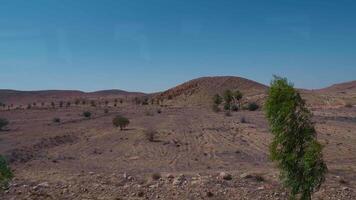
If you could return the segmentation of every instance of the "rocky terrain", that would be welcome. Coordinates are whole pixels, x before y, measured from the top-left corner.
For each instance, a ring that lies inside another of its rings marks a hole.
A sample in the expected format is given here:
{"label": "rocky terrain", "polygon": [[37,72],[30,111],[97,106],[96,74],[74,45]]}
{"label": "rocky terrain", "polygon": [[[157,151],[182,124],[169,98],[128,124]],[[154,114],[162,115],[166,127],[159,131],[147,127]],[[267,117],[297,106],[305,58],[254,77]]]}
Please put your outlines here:
{"label": "rocky terrain", "polygon": [[[194,80],[161,93],[148,95],[147,98],[158,100],[160,104],[138,104],[137,99],[145,98],[145,94],[137,93],[118,93],[110,91],[87,94],[75,91],[63,93],[44,92],[40,94],[31,92],[11,94],[0,92],[1,101],[14,106],[1,108],[0,117],[8,119],[10,123],[6,130],[0,132],[0,154],[5,155],[14,171],[15,176],[8,189],[0,193],[2,199],[236,199],[287,199],[287,193],[278,181],[278,171],[268,158],[268,145],[272,138],[262,110],[252,111],[243,110],[226,115],[223,111],[214,113],[211,108],[211,97],[216,93],[221,93],[227,89],[239,89],[244,95],[243,102],[256,102],[262,105],[268,87],[252,81],[236,77],[208,77]],[[325,146],[324,155],[329,171],[325,183],[312,199],[356,199],[356,123],[355,90],[353,82],[315,91],[301,90],[313,112],[319,141]],[[125,116],[130,120],[130,124],[123,132],[112,125],[112,119],[119,114]],[[95,106],[89,103],[59,107],[58,101],[73,101],[79,98],[97,102]],[[90,111],[92,115],[89,119],[82,116],[83,111]],[[26,109],[25,105],[37,102],[36,106]],[[154,132],[153,140],[147,137],[147,132]],[[49,105],[52,101],[56,102],[55,109]],[[53,118],[59,118],[61,122],[54,122]],[[122,103],[114,101],[122,98]]]}

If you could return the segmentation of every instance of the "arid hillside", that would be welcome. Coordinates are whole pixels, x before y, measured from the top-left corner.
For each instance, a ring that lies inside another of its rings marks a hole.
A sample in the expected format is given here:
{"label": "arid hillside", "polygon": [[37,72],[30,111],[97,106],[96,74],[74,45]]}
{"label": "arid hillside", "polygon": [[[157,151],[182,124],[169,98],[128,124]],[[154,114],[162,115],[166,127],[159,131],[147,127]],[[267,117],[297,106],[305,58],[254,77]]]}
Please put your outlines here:
{"label": "arid hillside", "polygon": [[252,101],[261,101],[265,95],[268,87],[264,85],[254,81],[239,77],[229,76],[222,76],[220,77],[204,77],[192,80],[175,87],[155,96],[155,98],[160,99],[166,100],[171,104],[194,105],[210,105],[212,100],[212,96],[216,94],[222,94],[226,89],[235,90],[239,90],[245,95],[245,99],[249,99]]}
{"label": "arid hillside", "polygon": [[77,90],[53,90],[31,91],[4,90],[0,90],[0,102],[7,104],[13,104],[14,106],[31,104],[35,102],[39,104],[42,102],[48,102],[55,101],[53,102],[62,101],[73,101],[76,99],[101,99],[105,98],[109,99],[123,97],[127,98],[131,97],[140,96],[144,96],[144,93],[134,92],[129,92],[121,90],[105,90],[93,92],[84,92]]}

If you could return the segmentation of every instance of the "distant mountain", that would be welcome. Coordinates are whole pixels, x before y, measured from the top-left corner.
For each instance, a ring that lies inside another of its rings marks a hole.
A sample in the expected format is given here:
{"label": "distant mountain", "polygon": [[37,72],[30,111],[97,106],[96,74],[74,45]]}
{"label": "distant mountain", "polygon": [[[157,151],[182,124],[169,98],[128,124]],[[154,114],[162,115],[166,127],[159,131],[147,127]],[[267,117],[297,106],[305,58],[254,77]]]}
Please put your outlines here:
{"label": "distant mountain", "polygon": [[146,94],[142,93],[134,92],[129,92],[121,90],[106,90],[91,92],[84,92],[76,90],[52,90],[32,91],[28,91],[6,90],[0,90],[0,102],[7,103],[7,104],[11,103],[18,104],[26,104],[36,102],[62,101],[72,100],[78,98],[103,98],[101,97],[109,98],[113,98],[123,96],[142,96]]}
{"label": "distant mountain", "polygon": [[356,79],[355,81],[351,81],[337,84],[332,85],[332,86],[317,90],[316,90],[317,92],[328,93],[356,93]]}

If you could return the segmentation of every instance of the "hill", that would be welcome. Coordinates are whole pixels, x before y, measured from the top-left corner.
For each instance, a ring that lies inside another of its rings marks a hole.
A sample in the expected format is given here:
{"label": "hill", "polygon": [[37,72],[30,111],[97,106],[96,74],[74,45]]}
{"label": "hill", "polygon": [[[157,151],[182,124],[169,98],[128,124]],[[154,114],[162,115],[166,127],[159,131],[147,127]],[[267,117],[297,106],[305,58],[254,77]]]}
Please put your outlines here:
{"label": "hill", "polygon": [[161,100],[167,100],[172,103],[186,105],[210,105],[211,101],[213,95],[217,94],[221,94],[228,89],[233,90],[237,90],[241,91],[244,95],[246,99],[250,99],[256,101],[258,101],[263,98],[268,88],[268,87],[264,85],[251,80],[239,77],[229,76],[218,76],[214,77],[204,77],[192,80],[177,86],[159,94],[154,97]]}
{"label": "hill", "polygon": [[133,92],[129,92],[121,90],[104,90],[92,92],[86,92],[75,90],[52,90],[32,91],[28,91],[6,90],[0,90],[0,102],[8,104],[12,103],[17,104],[25,104],[37,102],[47,101],[45,102],[62,100],[64,101],[71,100],[79,98],[86,98],[93,99],[106,97],[104,98],[112,98],[126,96],[139,96],[146,95],[143,93]]}

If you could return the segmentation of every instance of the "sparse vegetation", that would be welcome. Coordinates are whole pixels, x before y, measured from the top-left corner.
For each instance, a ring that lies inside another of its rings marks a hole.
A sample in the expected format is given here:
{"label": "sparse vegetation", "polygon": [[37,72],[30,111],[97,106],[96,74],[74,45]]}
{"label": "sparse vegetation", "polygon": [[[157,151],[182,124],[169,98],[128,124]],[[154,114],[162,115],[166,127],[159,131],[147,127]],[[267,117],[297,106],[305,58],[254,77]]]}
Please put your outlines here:
{"label": "sparse vegetation", "polygon": [[8,186],[8,182],[13,178],[13,174],[4,156],[0,155],[0,187],[1,187],[0,189],[6,189]]}
{"label": "sparse vegetation", "polygon": [[113,125],[116,127],[120,127],[120,130],[124,130],[124,128],[128,126],[130,122],[128,118],[127,120],[127,118],[120,115],[116,116],[113,120]]}
{"label": "sparse vegetation", "polygon": [[60,123],[61,119],[60,121],[60,118],[56,117],[55,119],[54,117],[52,121],[55,123]]}
{"label": "sparse vegetation", "polygon": [[161,174],[159,173],[153,173],[151,177],[153,180],[159,180],[161,178]]}
{"label": "sparse vegetation", "polygon": [[0,131],[4,130],[2,129],[4,128],[9,124],[8,120],[4,118],[0,118]]}
{"label": "sparse vegetation", "polygon": [[249,103],[247,107],[248,110],[251,111],[255,111],[259,109],[259,105],[257,103],[253,102],[251,103]]}
{"label": "sparse vegetation", "polygon": [[354,106],[350,103],[346,103],[345,106],[347,108],[352,108]]}
{"label": "sparse vegetation", "polygon": [[230,90],[226,90],[224,93],[223,98],[225,103],[224,104],[224,108],[225,110],[229,110],[238,111],[240,108],[241,107],[240,102],[243,96],[243,94],[238,90],[237,90],[234,92],[233,92]]}
{"label": "sparse vegetation", "polygon": [[86,112],[83,112],[83,116],[86,118],[90,118],[92,114],[92,113],[88,111],[84,111]]}
{"label": "sparse vegetation", "polygon": [[236,105],[234,103],[231,107],[231,110],[235,112],[237,112],[239,109],[240,108]]}
{"label": "sparse vegetation", "polygon": [[223,101],[222,97],[218,94],[215,94],[213,98],[213,100],[214,104],[219,106],[222,102]]}
{"label": "sparse vegetation", "polygon": [[224,106],[224,110],[228,111],[228,110],[232,109],[231,108],[230,104],[225,103]]}
{"label": "sparse vegetation", "polygon": [[300,198],[302,200],[310,200],[313,192],[319,189],[324,180],[327,169],[326,165],[323,160],[322,151],[322,145],[317,141],[315,128],[311,120],[312,115],[310,111],[306,108],[305,103],[301,96],[285,78],[275,77],[271,84],[265,108],[267,118],[269,122],[271,130],[274,136],[273,140],[270,146],[270,151],[271,159],[277,163],[281,173],[281,178],[284,184],[290,191],[290,199]]}
{"label": "sparse vegetation", "polygon": [[220,110],[219,106],[222,102],[222,98],[219,94],[215,94],[217,95],[214,95],[213,100],[213,104],[212,108],[214,112],[219,112]]}

